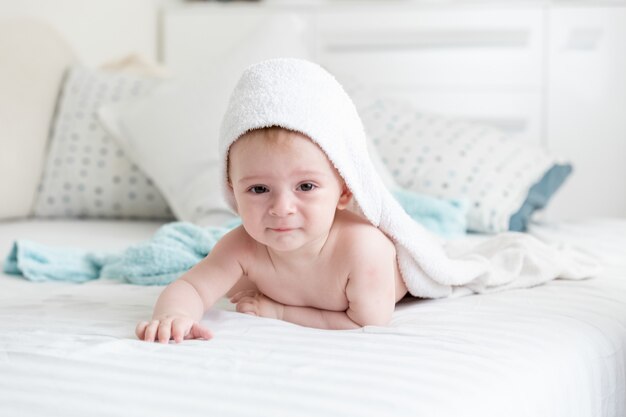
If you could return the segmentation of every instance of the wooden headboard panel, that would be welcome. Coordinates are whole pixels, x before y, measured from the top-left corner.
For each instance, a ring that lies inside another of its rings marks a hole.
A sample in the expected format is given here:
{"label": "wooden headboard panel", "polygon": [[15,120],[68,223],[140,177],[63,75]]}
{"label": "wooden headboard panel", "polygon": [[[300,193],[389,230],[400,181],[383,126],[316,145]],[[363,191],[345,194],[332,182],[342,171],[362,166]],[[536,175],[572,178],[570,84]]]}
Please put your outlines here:
{"label": "wooden headboard panel", "polygon": [[[199,4],[167,9],[163,14],[162,58],[174,73],[185,74],[221,54],[270,16],[282,13],[296,14],[307,23],[312,36],[313,56],[340,79],[356,76],[359,80],[388,95],[408,98],[422,109],[490,123],[516,134],[522,139],[538,143],[544,143],[544,18],[541,10],[521,7],[490,9],[471,7],[421,7],[399,2],[385,2],[354,5],[338,4],[292,7],[267,4]],[[214,43],[205,41],[215,39]]]}

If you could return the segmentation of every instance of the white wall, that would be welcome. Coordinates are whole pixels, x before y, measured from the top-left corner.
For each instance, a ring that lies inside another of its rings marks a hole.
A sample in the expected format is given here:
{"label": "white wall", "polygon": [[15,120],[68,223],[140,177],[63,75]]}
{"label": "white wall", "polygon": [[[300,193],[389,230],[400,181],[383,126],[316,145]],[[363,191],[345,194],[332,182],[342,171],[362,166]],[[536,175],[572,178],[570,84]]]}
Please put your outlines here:
{"label": "white wall", "polygon": [[552,151],[573,162],[574,172],[550,205],[547,214],[549,219],[564,218],[576,219],[591,215],[626,217],[626,7],[575,7],[555,7],[550,14],[548,93],[548,114],[547,133],[548,143]]}
{"label": "white wall", "polygon": [[56,28],[71,44],[82,63],[91,66],[97,66],[105,62],[119,58],[130,53],[139,53],[147,57],[156,58],[157,46],[157,7],[175,0],[0,0],[0,18],[33,17],[46,21]]}
{"label": "white wall", "polygon": [[[609,5],[605,2],[581,1],[495,1],[457,7],[451,2],[407,1],[390,5],[384,1],[368,1],[368,7],[361,8],[356,1],[327,1],[329,7],[320,8],[312,20],[320,45],[317,57],[330,70],[357,68],[359,80],[382,87],[385,94],[401,95],[412,100],[419,108],[502,124],[509,121],[523,128],[515,132],[524,140],[544,144],[552,153],[573,165],[574,171],[549,204],[544,218],[551,220],[574,220],[589,217],[626,217],[626,76],[626,1]],[[227,43],[235,43],[261,13],[273,13],[280,8],[306,14],[313,8],[295,2],[276,1],[272,7],[241,6],[215,2],[199,3],[169,12],[164,20],[167,30],[163,43],[167,65],[177,73],[191,72],[207,64],[213,65]],[[492,42],[499,32],[505,42],[491,48],[489,43],[472,48],[455,33],[456,29],[469,26],[484,31]],[[418,36],[433,28],[442,28],[446,35],[439,49],[435,41],[426,48],[408,48],[412,35]],[[381,38],[386,45],[394,44],[402,47],[382,50],[376,47]],[[198,39],[224,39],[218,47]],[[355,40],[358,47],[347,53],[341,53]],[[339,44],[342,48],[327,48],[329,43]],[[524,41],[517,44],[517,32]],[[508,41],[509,32],[515,35]]]}
{"label": "white wall", "polygon": [[[593,1],[553,2],[558,8],[573,2],[582,9],[557,11],[554,20],[547,22],[552,31],[549,36],[552,40],[546,53],[550,56],[550,73],[546,74],[548,99],[545,103],[548,116],[545,128],[549,147],[574,163],[575,172],[551,204],[547,214],[550,219],[568,218],[573,219],[591,216],[611,216],[626,217],[626,121],[626,52],[626,2],[615,2],[614,6],[597,7],[590,15],[584,5],[594,6]],[[65,36],[83,63],[90,66],[95,66],[131,53],[139,53],[156,60],[158,51],[158,24],[159,8],[183,4],[184,0],[0,0],[0,19],[24,16],[38,17],[49,22]],[[586,29],[604,27],[597,50],[584,50]],[[572,30],[581,34],[582,50],[567,50],[569,41],[561,39],[561,31],[567,35]],[[452,2],[436,2],[424,0],[423,4],[451,7]],[[357,5],[357,0],[346,2],[331,0],[326,3]],[[550,2],[531,2],[539,7]],[[290,5],[301,4],[298,0],[294,0]],[[275,0],[275,4],[288,2]]]}

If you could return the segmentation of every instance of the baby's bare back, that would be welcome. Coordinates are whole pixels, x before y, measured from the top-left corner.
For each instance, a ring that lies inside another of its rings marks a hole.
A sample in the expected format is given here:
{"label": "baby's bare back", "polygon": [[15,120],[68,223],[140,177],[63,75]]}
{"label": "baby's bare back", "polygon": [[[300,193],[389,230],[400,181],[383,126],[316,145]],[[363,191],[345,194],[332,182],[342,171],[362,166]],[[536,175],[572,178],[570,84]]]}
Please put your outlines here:
{"label": "baby's bare back", "polygon": [[[357,215],[346,211],[339,211],[323,247],[316,256],[305,259],[282,259],[278,256],[273,256],[266,246],[254,241],[247,245],[246,256],[240,261],[246,274],[230,293],[234,293],[244,288],[256,288],[268,297],[282,304],[294,306],[312,307],[324,310],[345,311],[349,305],[346,287],[356,264],[366,262],[387,263],[392,274],[381,278],[395,281],[396,302],[406,294],[407,290],[399,271],[392,242],[379,230]],[[386,246],[378,258],[360,256],[359,247],[364,244]],[[243,233],[241,238],[253,239]]]}

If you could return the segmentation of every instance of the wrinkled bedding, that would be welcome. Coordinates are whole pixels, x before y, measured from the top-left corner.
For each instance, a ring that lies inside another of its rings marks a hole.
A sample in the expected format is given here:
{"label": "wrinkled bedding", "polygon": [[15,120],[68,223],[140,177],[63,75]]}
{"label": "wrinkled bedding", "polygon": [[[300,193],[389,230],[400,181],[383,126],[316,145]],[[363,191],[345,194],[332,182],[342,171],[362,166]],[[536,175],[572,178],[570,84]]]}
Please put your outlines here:
{"label": "wrinkled bedding", "polygon": [[[533,225],[529,232],[544,239],[574,243],[597,256],[604,269],[597,278],[579,281],[557,280],[533,288],[439,300],[406,299],[399,304],[390,325],[347,331],[324,331],[236,313],[225,299],[203,317],[216,336],[210,341],[197,340],[165,345],[142,342],[134,338],[135,323],[148,318],[162,287],[133,285],[102,279],[82,284],[46,282],[37,284],[14,276],[0,275],[0,415],[41,416],[125,415],[142,416],[236,416],[240,415],[303,416],[357,415],[362,416],[512,416],[623,417],[626,413],[626,220],[592,220],[578,223]],[[27,222],[0,223],[0,253],[7,254],[15,238],[27,238],[46,244],[82,247],[95,250],[118,250],[151,237],[159,223],[86,221],[64,222]]]}

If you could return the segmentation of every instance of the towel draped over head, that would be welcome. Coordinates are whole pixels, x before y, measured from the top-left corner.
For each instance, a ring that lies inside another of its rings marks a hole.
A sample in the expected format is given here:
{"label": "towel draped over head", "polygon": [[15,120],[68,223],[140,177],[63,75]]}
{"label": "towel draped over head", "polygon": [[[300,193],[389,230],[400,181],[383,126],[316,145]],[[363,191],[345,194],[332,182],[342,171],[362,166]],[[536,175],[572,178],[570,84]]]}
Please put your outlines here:
{"label": "towel draped over head", "polygon": [[[235,209],[234,196],[227,184],[227,159],[230,146],[245,133],[255,129],[278,126],[304,134],[321,148],[346,182],[362,215],[391,239],[396,247],[399,267],[409,292],[415,296],[433,298],[450,296],[455,288],[464,288],[476,292],[486,291],[490,286],[508,287],[536,285],[537,277],[531,277],[523,282],[513,283],[524,272],[519,270],[519,265],[498,265],[478,251],[458,251],[455,259],[448,256],[441,242],[408,215],[384,185],[369,158],[364,128],[353,102],[336,79],[318,64],[298,59],[282,58],[263,61],[246,68],[233,92],[221,127],[219,145],[222,167],[222,188],[227,202]],[[544,262],[534,257],[546,249],[541,242],[526,236],[518,239],[533,247],[523,252],[534,256],[524,258],[523,262]],[[552,268],[539,278],[545,280],[554,278],[557,271]],[[577,278],[580,274],[575,273],[569,278]]]}

